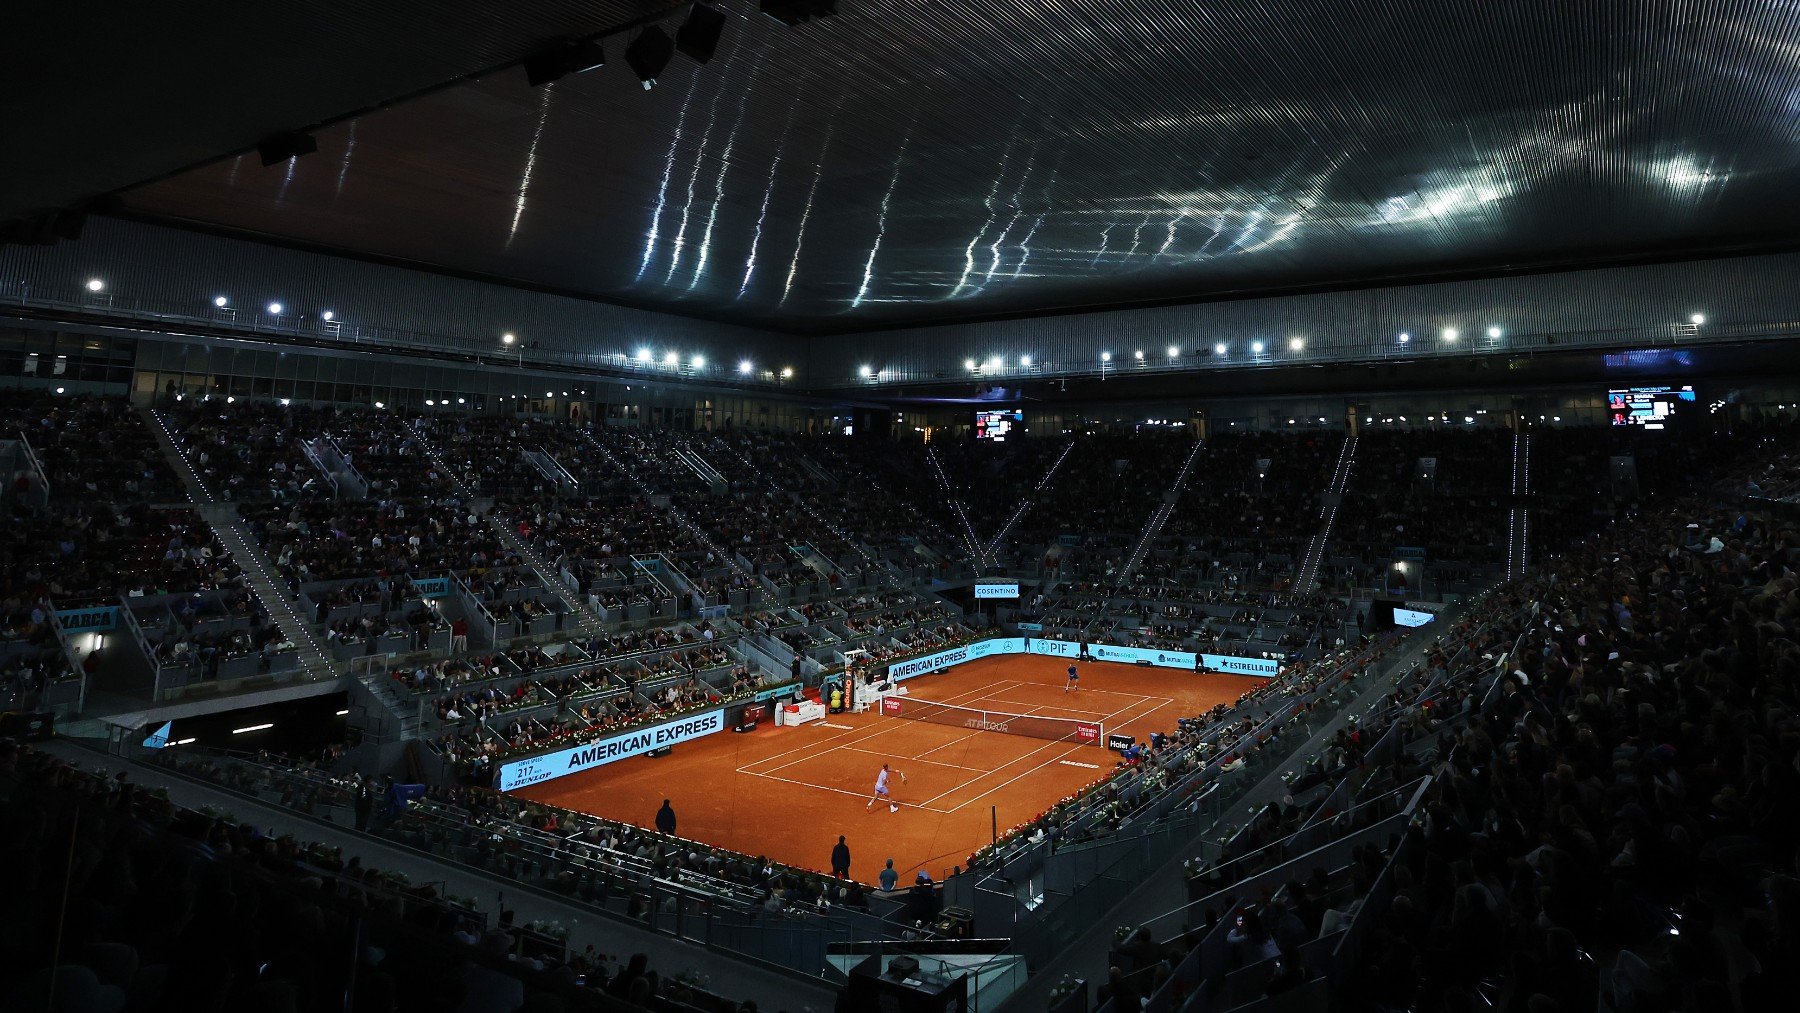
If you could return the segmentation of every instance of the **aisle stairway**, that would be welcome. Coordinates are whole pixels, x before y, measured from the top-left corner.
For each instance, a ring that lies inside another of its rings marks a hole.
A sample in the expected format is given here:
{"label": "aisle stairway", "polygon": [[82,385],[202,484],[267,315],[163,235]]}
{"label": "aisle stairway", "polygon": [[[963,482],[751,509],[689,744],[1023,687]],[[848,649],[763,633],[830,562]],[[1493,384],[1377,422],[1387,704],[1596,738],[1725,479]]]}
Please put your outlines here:
{"label": "aisle stairway", "polygon": [[577,623],[577,631],[584,637],[599,636],[605,632],[605,623],[563,578],[559,570],[545,560],[519,534],[515,526],[491,507],[491,503],[477,505],[468,486],[457,477],[440,451],[427,439],[423,428],[415,423],[417,444],[435,469],[455,488],[460,498],[479,512],[505,548],[532,569],[545,587],[553,591]]}
{"label": "aisle stairway", "polygon": [[261,550],[243,519],[238,514],[235,504],[215,500],[202,481],[186,453],[177,442],[167,420],[156,410],[141,410],[141,414],[167,461],[183,482],[201,517],[209,523],[220,541],[244,573],[247,587],[287,640],[296,646],[300,676],[308,680],[334,679],[343,674],[298,612],[296,603],[285,582]]}
{"label": "aisle stairway", "polygon": [[584,431],[582,436],[615,469],[622,474],[647,498],[658,498],[668,504],[665,508],[670,516],[719,559],[757,590],[764,608],[776,608],[779,603],[767,585],[754,574],[737,562],[735,554],[724,549],[702,528],[691,520],[667,495],[652,489],[644,479],[590,432]]}
{"label": "aisle stairway", "polygon": [[948,501],[959,521],[967,549],[978,573],[988,570],[990,566],[984,547],[976,536],[962,500],[947,476],[933,448],[927,447],[926,457],[933,475],[941,493]]}
{"label": "aisle stairway", "polygon": [[[830,522],[813,507],[809,497],[800,494],[790,493],[798,508],[823,529],[829,532],[852,549],[864,563],[883,575],[886,584],[893,589],[903,588],[905,584],[892,565],[879,559],[860,541]],[[721,453],[729,453],[738,458],[741,464],[752,472],[761,470],[748,456],[724,443],[719,443]],[[817,465],[813,465],[811,469],[818,473]],[[808,463],[801,456],[802,463]]]}
{"label": "aisle stairway", "polygon": [[1204,440],[1196,440],[1190,448],[1176,477],[1141,532],[1124,566],[1119,572],[1116,586],[1122,587],[1131,581],[1133,575],[1171,515],[1190,476],[1199,454],[1204,445]]}
{"label": "aisle stairway", "polygon": [[1506,574],[1507,579],[1523,576],[1529,566],[1530,560],[1529,536],[1530,512],[1525,504],[1530,494],[1530,437],[1515,433],[1510,491],[1513,504],[1508,512],[1508,536]]}
{"label": "aisle stairway", "polygon": [[1022,497],[1007,520],[986,546],[984,551],[990,559],[996,558],[998,551],[1013,528],[1033,506],[1036,496],[1047,490],[1061,467],[1075,448],[1075,440],[1070,440],[1035,485],[1031,492]]}
{"label": "aisle stairway", "polygon": [[1315,586],[1345,489],[1353,466],[1358,439],[1354,434],[1347,434],[1341,447],[1329,485],[1320,497],[1320,525],[1314,536],[1309,540],[1293,586],[1294,593],[1305,593]]}

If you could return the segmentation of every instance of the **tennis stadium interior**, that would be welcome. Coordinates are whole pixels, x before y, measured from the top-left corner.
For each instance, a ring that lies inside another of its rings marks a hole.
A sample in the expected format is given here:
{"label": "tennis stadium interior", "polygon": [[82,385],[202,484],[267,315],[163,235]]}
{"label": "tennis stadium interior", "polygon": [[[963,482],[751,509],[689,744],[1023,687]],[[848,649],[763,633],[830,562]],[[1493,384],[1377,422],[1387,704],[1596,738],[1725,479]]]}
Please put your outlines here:
{"label": "tennis stadium interior", "polygon": [[273,7],[52,7],[10,18],[0,213],[0,843],[14,872],[0,903],[0,1008],[21,1013],[740,1011],[1673,1013],[1787,1008],[1800,988],[1800,276],[1800,10],[1739,0],[1693,5],[1259,3],[1037,4],[1014,0],[592,0],[297,2]]}

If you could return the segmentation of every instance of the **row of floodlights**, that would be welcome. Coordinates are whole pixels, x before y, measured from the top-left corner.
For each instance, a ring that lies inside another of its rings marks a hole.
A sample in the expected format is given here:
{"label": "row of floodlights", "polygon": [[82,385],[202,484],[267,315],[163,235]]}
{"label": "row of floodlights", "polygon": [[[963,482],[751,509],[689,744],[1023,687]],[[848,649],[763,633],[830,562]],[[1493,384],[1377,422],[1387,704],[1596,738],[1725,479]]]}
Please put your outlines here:
{"label": "row of floodlights", "polygon": [[[97,295],[106,291],[106,284],[104,280],[96,277],[88,279],[85,284],[86,290]],[[266,312],[272,316],[281,316],[289,310],[282,302],[272,300],[265,305]],[[212,304],[219,309],[226,309],[232,305],[229,297],[223,294],[213,297]],[[335,320],[335,313],[328,309],[319,313],[320,319],[329,322]]]}
{"label": "row of floodlights", "polygon": [[[993,372],[1005,368],[1006,360],[997,354],[983,361],[972,358],[965,359],[964,367],[971,372]],[[1438,334],[1444,344],[1453,344],[1460,340],[1461,332],[1456,327],[1444,327]],[[1287,347],[1290,352],[1303,352],[1306,346],[1306,338],[1299,336],[1288,338]],[[859,375],[865,378],[879,379],[882,373],[869,364],[859,367]],[[1250,354],[1260,356],[1267,352],[1267,343],[1261,340],[1254,340],[1249,343]],[[1212,345],[1212,354],[1216,356],[1228,356],[1231,350],[1230,342],[1218,342]],[[1181,357],[1183,350],[1179,345],[1170,345],[1164,350],[1168,360],[1175,360]],[[1486,329],[1486,336],[1494,341],[1504,337],[1504,330],[1496,324]],[[1102,351],[1099,357],[1103,368],[1113,363],[1116,357],[1112,351]],[[1021,355],[1018,360],[1018,368],[1029,369],[1034,365],[1032,355]],[[1403,346],[1411,344],[1411,332],[1400,332],[1396,337],[1396,343]],[[1140,363],[1147,361],[1147,353],[1140,348],[1131,353],[1131,360]],[[1696,327],[1705,324],[1705,314],[1695,313],[1688,319]]]}
{"label": "row of floodlights", "polygon": [[[663,353],[660,360],[663,366],[673,368],[681,365],[681,356],[671,349]],[[650,348],[644,347],[636,350],[635,361],[641,364],[649,364],[658,360]],[[87,280],[85,287],[90,293],[99,294],[106,292],[106,282],[96,277]],[[279,317],[289,310],[283,303],[271,300],[264,308],[269,315]],[[757,371],[755,365],[749,358],[737,363],[737,373],[744,375],[750,375]],[[705,368],[707,361],[705,355],[695,354],[689,358],[688,365],[691,369],[698,370]],[[229,297],[223,294],[213,297],[212,304],[219,309],[227,309],[232,305]],[[518,343],[517,333],[507,332],[502,335],[502,344],[510,348]],[[792,366],[784,366],[778,371],[781,379],[791,379],[795,373]],[[333,310],[324,310],[318,315],[321,320],[331,322],[337,319]]]}

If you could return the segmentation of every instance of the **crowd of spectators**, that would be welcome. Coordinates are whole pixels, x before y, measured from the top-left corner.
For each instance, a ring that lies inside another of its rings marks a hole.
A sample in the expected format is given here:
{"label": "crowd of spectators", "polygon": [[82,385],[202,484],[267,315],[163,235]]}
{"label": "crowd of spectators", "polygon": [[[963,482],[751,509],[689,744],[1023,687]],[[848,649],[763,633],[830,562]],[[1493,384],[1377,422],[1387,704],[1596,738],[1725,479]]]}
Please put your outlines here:
{"label": "crowd of spectators", "polygon": [[294,588],[317,581],[404,575],[419,576],[518,565],[483,517],[457,499],[436,500],[348,500],[288,504],[272,503],[242,504],[240,511],[278,570]]}
{"label": "crowd of spectators", "polygon": [[149,429],[124,399],[81,395],[62,396],[20,391],[0,391],[0,434],[9,439],[22,433],[44,470],[54,503],[181,503],[188,499],[179,480],[167,465]]}
{"label": "crowd of spectators", "polygon": [[[5,914],[0,963],[0,1007],[23,1010],[252,1009],[291,1013],[325,1013],[350,1007],[381,1012],[415,1009],[557,1009],[676,1008],[718,1013],[744,1009],[680,975],[658,975],[643,954],[609,954],[564,943],[554,926],[521,925],[478,911],[474,901],[363,863],[332,846],[267,833],[218,811],[183,809],[160,790],[143,790],[122,774],[110,779],[8,742],[0,742],[0,816],[8,828],[7,853],[21,880],[0,902]],[[185,762],[192,773],[231,781],[235,790],[255,790],[259,779],[240,770],[227,776],[198,759]],[[394,837],[420,836],[403,815],[388,828]]]}
{"label": "crowd of spectators", "polygon": [[217,398],[180,400],[164,409],[179,442],[201,481],[219,499],[236,501],[266,499],[285,501],[333,498],[334,490],[331,480],[308,456],[303,446],[324,433],[331,410],[261,401],[229,402]]}
{"label": "crowd of spectators", "polygon": [[[1601,538],[1576,543],[1548,566],[1507,632],[1518,644],[1493,692],[1470,686],[1418,718],[1419,732],[1437,737],[1441,786],[1417,831],[1423,845],[1404,866],[1398,895],[1382,919],[1361,986],[1391,1002],[1473,996],[1487,976],[1509,976],[1520,1008],[1591,1008],[1598,989],[1619,1010],[1775,1008],[1797,983],[1800,907],[1800,767],[1800,667],[1796,519],[1709,497],[1672,495]],[[1800,465],[1783,435],[1738,443],[1788,475]],[[1714,463],[1691,461],[1688,489],[1705,489],[1704,476],[1719,474]]]}
{"label": "crowd of spectators", "polygon": [[[1438,429],[1411,433],[1384,431],[1366,432],[1359,438],[1355,458],[1333,529],[1332,554],[1357,558],[1361,564],[1354,574],[1342,574],[1361,586],[1371,586],[1392,565],[1396,546],[1422,550],[1429,545],[1431,556],[1491,567],[1505,562],[1508,511],[1515,505],[1511,489],[1514,434],[1505,428]],[[1337,576],[1327,569],[1322,577]]]}
{"label": "crowd of spectators", "polygon": [[7,521],[0,538],[0,595],[30,599],[44,596],[63,604],[92,599],[111,601],[119,595],[138,596],[240,587],[242,573],[205,522],[188,508],[156,508],[143,503],[56,503],[48,510],[37,510],[13,498],[6,503]]}

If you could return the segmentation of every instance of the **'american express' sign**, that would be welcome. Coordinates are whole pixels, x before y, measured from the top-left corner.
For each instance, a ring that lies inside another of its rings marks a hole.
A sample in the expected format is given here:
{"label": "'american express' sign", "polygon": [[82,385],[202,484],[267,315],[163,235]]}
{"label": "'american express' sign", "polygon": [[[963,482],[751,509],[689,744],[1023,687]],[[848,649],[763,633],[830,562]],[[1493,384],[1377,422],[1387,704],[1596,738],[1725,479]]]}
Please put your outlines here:
{"label": "'american express' sign", "polygon": [[891,665],[888,670],[888,679],[898,680],[925,673],[937,671],[969,660],[969,646],[964,646]]}
{"label": "'american express' sign", "polygon": [[504,764],[499,768],[498,787],[500,791],[509,791],[642,754],[720,731],[725,727],[725,713],[720,709],[651,727],[633,730],[591,743]]}

